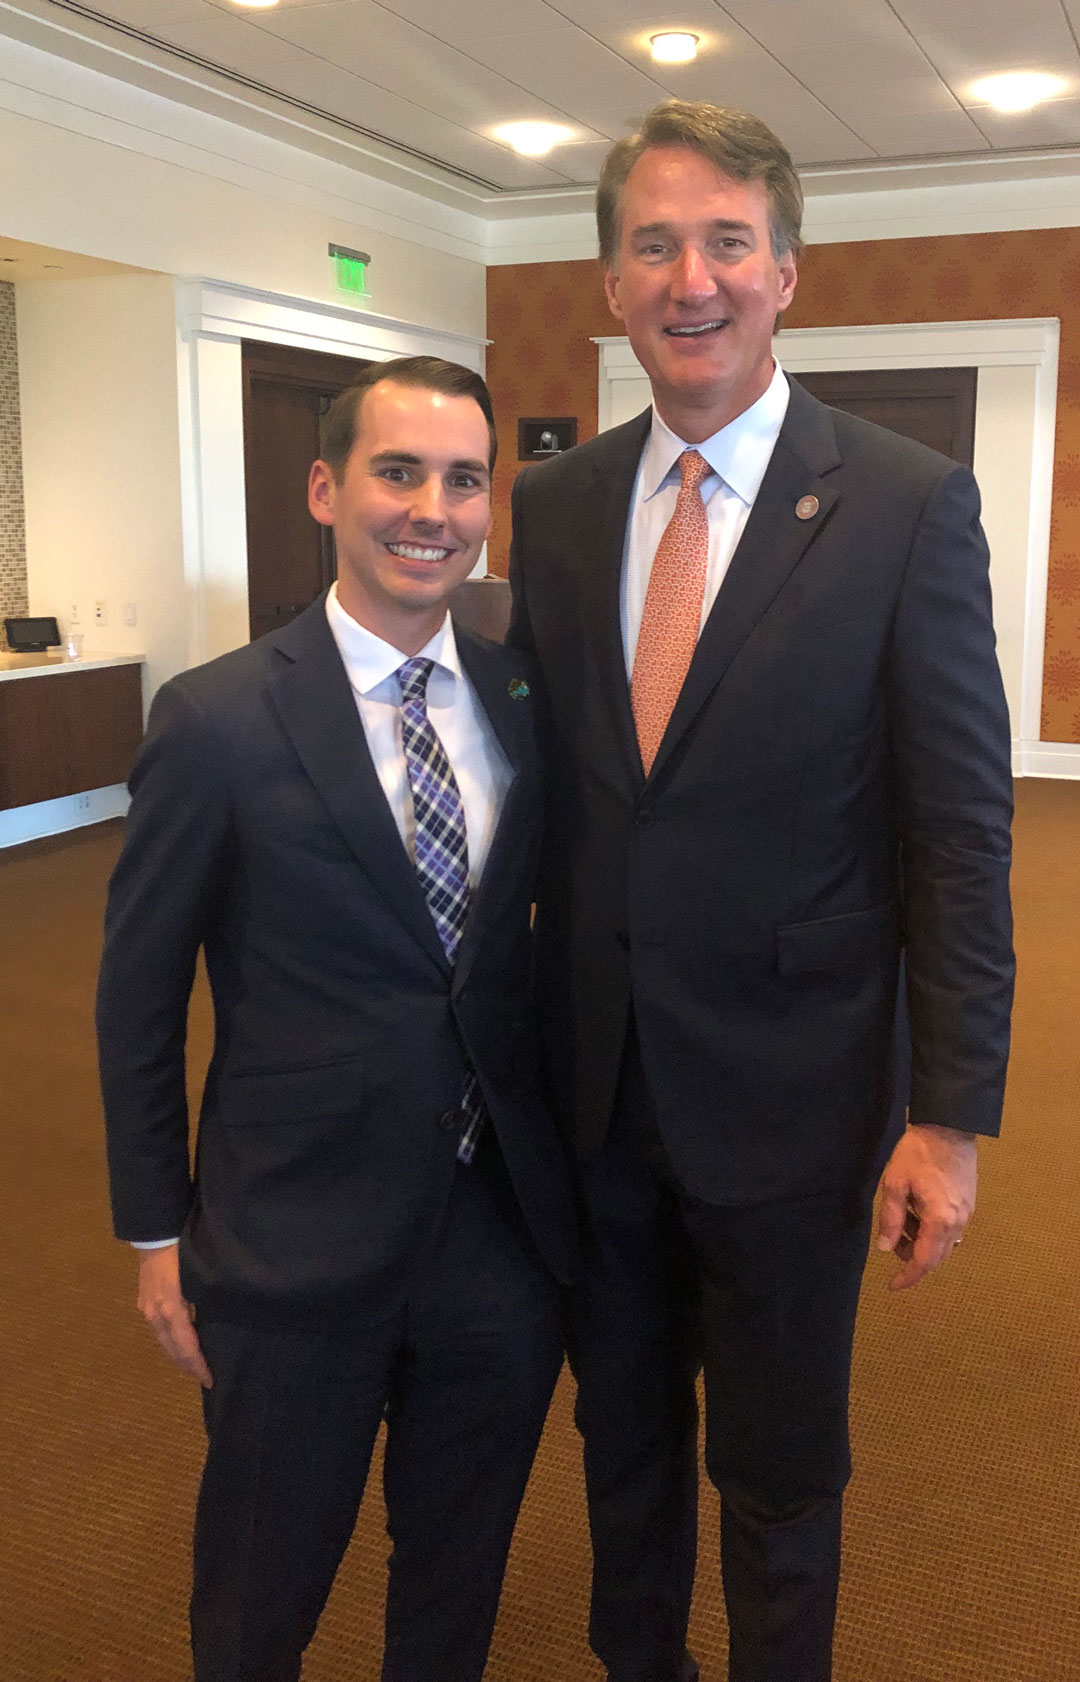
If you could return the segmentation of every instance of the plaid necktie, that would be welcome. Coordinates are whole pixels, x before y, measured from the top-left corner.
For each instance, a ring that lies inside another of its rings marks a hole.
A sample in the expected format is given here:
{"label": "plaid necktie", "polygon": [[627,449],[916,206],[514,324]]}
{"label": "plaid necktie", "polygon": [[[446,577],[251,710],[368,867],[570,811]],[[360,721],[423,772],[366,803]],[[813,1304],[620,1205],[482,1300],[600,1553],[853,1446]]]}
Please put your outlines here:
{"label": "plaid necktie", "polygon": [[[467,831],[463,804],[454,774],[442,744],[427,715],[426,688],[435,662],[417,657],[406,662],[396,671],[401,693],[402,738],[415,818],[415,867],[448,961],[454,965],[470,904]],[[470,1067],[460,1105],[462,1131],[457,1155],[463,1163],[471,1162],[484,1119],[484,1105],[476,1075]]]}

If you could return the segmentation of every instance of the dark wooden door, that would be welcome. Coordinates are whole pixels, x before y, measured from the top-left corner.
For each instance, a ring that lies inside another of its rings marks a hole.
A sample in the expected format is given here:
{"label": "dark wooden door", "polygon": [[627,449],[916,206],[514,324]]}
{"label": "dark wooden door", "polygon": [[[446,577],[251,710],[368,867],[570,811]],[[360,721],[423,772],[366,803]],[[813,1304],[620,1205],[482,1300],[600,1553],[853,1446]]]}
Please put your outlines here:
{"label": "dark wooden door", "polygon": [[977,368],[946,368],[938,369],[846,371],[791,375],[821,401],[923,443],[970,468],[973,463]]}
{"label": "dark wooden door", "polygon": [[244,341],[242,349],[250,636],[252,640],[292,619],[318,596],[336,575],[332,530],[313,521],[307,509],[307,484],[311,463],[320,455],[320,426],[333,398],[355,380],[368,362],[289,347]]}

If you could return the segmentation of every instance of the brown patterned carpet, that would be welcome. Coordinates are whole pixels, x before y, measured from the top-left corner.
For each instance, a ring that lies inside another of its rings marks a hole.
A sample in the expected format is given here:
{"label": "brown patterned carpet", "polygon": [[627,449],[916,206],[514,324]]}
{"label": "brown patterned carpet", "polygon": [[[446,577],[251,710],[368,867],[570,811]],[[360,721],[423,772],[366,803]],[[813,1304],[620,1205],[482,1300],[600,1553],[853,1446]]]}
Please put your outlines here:
{"label": "brown patterned carpet", "polygon": [[[887,1260],[870,1258],[857,1351],[853,1412],[857,1472],[851,1490],[836,1682],[1076,1682],[1080,1664],[1080,784],[1020,783],[1015,885],[1021,977],[1005,1140],[984,1149],[980,1209],[962,1252],[941,1275],[907,1298],[886,1297]],[[197,1398],[190,1384],[166,1365],[133,1311],[133,1259],[109,1237],[89,1013],[104,885],[119,833],[110,826],[0,854],[0,1175],[6,1209],[0,1233],[0,1682],[185,1682],[187,1542],[201,1448]],[[601,1673],[584,1645],[588,1552],[569,1384],[563,1380],[519,1527],[489,1672],[490,1682],[595,1682]],[[377,1476],[304,1674],[307,1682],[375,1682],[379,1669],[380,1580],[385,1553]],[[693,1639],[707,1682],[725,1677],[713,1501],[706,1499]],[[206,1006],[200,999],[194,1033],[200,1055],[207,1046]]]}

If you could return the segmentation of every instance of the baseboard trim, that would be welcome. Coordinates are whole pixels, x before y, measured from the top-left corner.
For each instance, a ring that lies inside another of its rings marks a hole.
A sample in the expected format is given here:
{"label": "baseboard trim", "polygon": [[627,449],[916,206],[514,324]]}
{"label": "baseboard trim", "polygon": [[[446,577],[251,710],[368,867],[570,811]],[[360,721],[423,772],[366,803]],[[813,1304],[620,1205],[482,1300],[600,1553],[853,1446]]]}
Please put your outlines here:
{"label": "baseboard trim", "polygon": [[1013,768],[1015,776],[1080,780],[1080,743],[1061,743],[1046,741],[1014,742],[1013,757]]}
{"label": "baseboard trim", "polygon": [[129,796],[125,785],[118,784],[0,812],[0,848],[7,847],[72,831],[127,814]]}

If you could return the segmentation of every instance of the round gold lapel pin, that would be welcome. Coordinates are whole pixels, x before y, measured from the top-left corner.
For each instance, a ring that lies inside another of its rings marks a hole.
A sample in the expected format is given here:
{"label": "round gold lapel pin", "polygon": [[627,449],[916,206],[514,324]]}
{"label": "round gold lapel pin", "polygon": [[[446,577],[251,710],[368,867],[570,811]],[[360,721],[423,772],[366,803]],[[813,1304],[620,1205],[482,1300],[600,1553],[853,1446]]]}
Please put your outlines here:
{"label": "round gold lapel pin", "polygon": [[814,517],[819,510],[819,499],[813,495],[808,495],[803,497],[796,503],[795,512],[798,519],[806,521]]}

